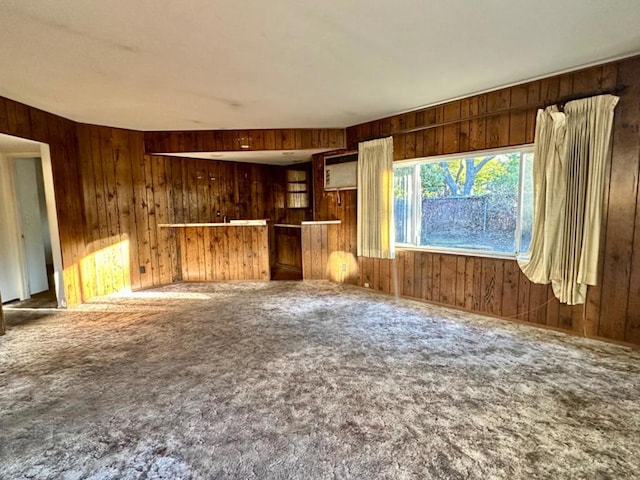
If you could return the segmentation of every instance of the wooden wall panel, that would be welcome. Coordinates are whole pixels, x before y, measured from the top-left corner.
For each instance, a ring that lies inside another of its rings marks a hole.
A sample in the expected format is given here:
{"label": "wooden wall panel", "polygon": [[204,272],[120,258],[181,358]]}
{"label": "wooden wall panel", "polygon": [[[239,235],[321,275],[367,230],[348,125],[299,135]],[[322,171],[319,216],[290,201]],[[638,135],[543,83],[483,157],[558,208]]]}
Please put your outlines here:
{"label": "wooden wall panel", "polygon": [[[140,172],[145,176],[135,183],[145,185],[146,201],[140,207],[139,216],[148,223],[145,239],[149,239],[150,265],[154,284],[170,283],[180,277],[179,261],[186,262],[187,268],[202,264],[206,266],[205,270],[196,269],[198,278],[233,279],[248,275],[258,268],[254,257],[243,259],[234,254],[233,258],[220,259],[218,255],[209,259],[212,243],[235,253],[238,240],[250,243],[255,241],[254,236],[242,236],[242,231],[209,232],[201,231],[190,232],[184,242],[176,242],[178,232],[156,227],[160,223],[206,223],[221,222],[225,217],[243,219],[263,218],[273,220],[275,213],[271,185],[274,178],[279,178],[279,167],[150,155],[142,155]],[[193,247],[193,251],[181,252],[186,244]],[[269,262],[269,254],[258,258]],[[190,274],[189,279],[193,281],[196,277]]]}
{"label": "wooden wall panel", "polygon": [[[278,176],[279,169],[275,167],[145,155],[143,133],[120,129],[79,124],[7,99],[0,98],[0,132],[47,143],[50,147],[64,271],[64,287],[67,304],[72,307],[92,297],[130,288],[136,289],[172,282],[180,277],[179,269],[181,254],[173,232],[157,228],[158,223],[219,221],[225,215],[234,218],[271,218],[274,214],[273,178]],[[234,275],[254,269],[253,260],[234,267]],[[207,253],[206,237],[199,237],[196,252],[204,257]],[[194,136],[180,140],[184,144],[199,136]],[[242,237],[243,241],[254,242],[253,237]],[[338,139],[329,135],[314,137],[330,139]],[[269,255],[261,256],[260,261],[269,261]],[[300,138],[313,138],[301,134]]]}
{"label": "wooden wall panel", "polygon": [[302,274],[304,280],[330,279],[336,281],[344,281],[346,270],[342,268],[342,253],[336,250],[336,240],[339,225],[335,224],[304,224],[301,228],[301,240]]}
{"label": "wooden wall panel", "polygon": [[237,130],[167,131],[145,132],[144,137],[145,151],[152,154],[173,153],[227,151],[290,150],[315,149],[322,148],[331,149],[344,148],[346,143],[345,129],[281,129],[259,130]]}
{"label": "wooden wall panel", "polygon": [[[347,131],[347,148],[354,149],[359,142],[390,135],[394,137],[394,159],[467,152],[496,147],[522,145],[533,141],[537,108],[571,97],[588,96],[615,89],[620,97],[614,122],[612,160],[608,167],[601,251],[601,273],[598,287],[590,287],[586,304],[582,306],[560,305],[554,298],[549,286],[532,284],[520,271],[515,261],[419,252],[413,252],[413,268],[407,269],[408,251],[399,251],[395,260],[390,263],[389,271],[398,271],[401,294],[470,310],[555,328],[583,335],[640,344],[640,213],[638,192],[640,164],[640,56],[474,96],[457,101],[349,127]],[[331,194],[322,190],[322,184],[317,181],[314,185],[316,218],[333,218],[342,220],[341,229],[355,228],[356,216],[348,217],[344,209],[333,208]],[[372,287],[393,293],[393,278],[379,280],[378,260],[357,258],[356,264],[360,270],[356,276],[360,285],[367,283]],[[314,159],[314,172],[321,172],[321,155]]]}
{"label": "wooden wall panel", "polygon": [[344,150],[337,150],[314,155],[312,161],[313,207],[313,220],[317,221],[334,220],[341,220],[341,223],[333,228],[335,235],[331,240],[335,247],[340,259],[340,265],[346,265],[345,271],[339,275],[346,283],[356,284],[360,282],[358,273],[357,248],[357,225],[356,221],[357,211],[357,190],[329,191],[324,191],[324,157],[346,152]]}
{"label": "wooden wall panel", "polygon": [[[50,144],[64,271],[64,290],[70,307],[92,296],[129,287],[140,288],[172,281],[182,275],[178,268],[186,253],[176,246],[175,237],[156,228],[159,222],[215,221],[223,217],[285,219],[284,193],[278,177],[280,168],[148,155],[152,152],[237,151],[245,140],[253,150],[318,148],[353,149],[359,141],[394,135],[395,159],[479,150],[495,146],[519,145],[533,141],[536,107],[570,96],[588,96],[612,88],[624,89],[616,113],[613,137],[613,151],[606,188],[601,275],[598,287],[590,288],[586,306],[570,307],[557,304],[547,287],[534,286],[521,275],[514,261],[443,255],[426,252],[399,253],[394,262],[356,258],[356,191],[324,192],[322,185],[322,155],[313,158],[313,216],[315,220],[338,219],[343,223],[328,230],[324,247],[330,264],[332,250],[339,255],[338,263],[347,265],[345,272],[339,272],[338,280],[406,294],[416,297],[583,334],[640,344],[639,260],[640,216],[638,206],[640,152],[640,59],[636,57],[471,97],[350,127],[346,130],[254,130],[191,132],[138,132],[80,124],[7,99],[0,98],[0,132]],[[240,239],[227,235],[197,237],[196,252],[211,269],[204,272],[221,278],[252,270],[255,262],[229,262],[229,258],[208,261],[211,242],[232,245]]]}
{"label": "wooden wall panel", "polygon": [[[638,173],[640,157],[640,143],[637,138],[640,127],[640,81],[640,61],[622,64],[619,71],[619,81],[628,86],[615,112],[613,136],[613,151],[610,176],[611,186],[608,199],[608,210],[605,239],[605,256],[601,287],[601,304],[600,319],[605,314],[607,321],[599,324],[599,335],[610,338],[626,338],[640,340],[638,320],[640,313],[636,308],[627,318],[629,299],[633,307],[638,305],[633,294],[637,294],[639,288],[631,282],[632,275],[631,266],[638,267],[637,258],[640,250],[634,251],[634,233],[636,226],[636,211],[629,199],[636,199],[638,194]],[[633,275],[634,281],[639,280],[637,270]]]}
{"label": "wooden wall panel", "polygon": [[270,276],[268,253],[268,226],[231,226],[209,227],[187,227],[177,228],[161,227],[160,230],[175,230],[175,239],[180,245],[181,256],[178,265],[181,280],[186,281],[264,280],[269,280]]}
{"label": "wooden wall panel", "polygon": [[16,136],[49,144],[53,171],[53,175],[64,275],[64,288],[67,305],[73,306],[83,302],[83,286],[89,283],[84,277],[81,261],[85,256],[85,218],[82,200],[84,196],[79,165],[79,155],[75,124],[68,120],[8,99],[0,98],[0,133]]}
{"label": "wooden wall panel", "polygon": [[277,256],[276,263],[280,265],[301,269],[302,267],[301,234],[301,228],[281,227],[275,227],[275,239],[277,246]]}
{"label": "wooden wall panel", "polygon": [[172,184],[167,178],[165,161],[161,158],[152,158],[143,154],[142,133],[118,129],[85,125],[77,125],[84,198],[83,206],[87,220],[86,231],[87,254],[83,262],[90,264],[95,282],[85,288],[85,299],[130,288],[137,289],[170,282],[176,278],[176,249],[171,247],[166,234],[159,232],[157,225],[174,217],[167,190],[172,191]]}

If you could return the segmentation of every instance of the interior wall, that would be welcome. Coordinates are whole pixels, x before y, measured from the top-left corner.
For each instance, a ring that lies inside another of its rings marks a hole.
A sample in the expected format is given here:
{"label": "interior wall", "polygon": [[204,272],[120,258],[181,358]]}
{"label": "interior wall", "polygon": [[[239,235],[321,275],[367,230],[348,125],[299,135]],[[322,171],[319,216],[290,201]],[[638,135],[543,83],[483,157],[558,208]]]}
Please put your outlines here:
{"label": "interior wall", "polygon": [[84,125],[78,125],[78,134],[83,184],[87,239],[87,255],[83,262],[85,271],[83,289],[87,298],[129,288],[136,289],[170,283],[179,277],[175,239],[171,229],[158,228],[159,223],[197,223],[222,222],[225,217],[232,219],[273,218],[274,190],[269,187],[275,167],[245,163],[237,163],[144,154],[143,133],[121,129]]}
{"label": "interior wall", "polygon": [[[348,263],[345,281],[433,301],[485,313],[537,323],[583,334],[640,344],[640,256],[633,253],[640,252],[640,210],[638,206],[638,172],[640,160],[640,59],[636,58],[557,76],[347,128],[346,144],[353,149],[359,141],[393,135],[396,159],[478,150],[533,142],[536,107],[572,95],[591,95],[607,89],[624,87],[615,117],[613,151],[606,192],[600,283],[590,290],[586,306],[569,307],[557,304],[546,287],[532,284],[521,275],[514,261],[405,251],[393,262],[355,259],[356,191],[340,192],[340,205],[336,194],[322,189],[322,155],[314,158],[314,219],[340,219],[342,223],[334,240],[343,262]],[[210,215],[218,198],[210,186],[198,182],[198,170],[204,171],[205,161],[178,159],[180,183],[176,184],[175,159],[144,155],[145,133],[79,124],[10,100],[0,98],[0,132],[50,144],[64,272],[64,289],[69,307],[95,295],[128,287],[137,288],[170,282],[176,273],[169,240],[155,227],[160,223]],[[234,199],[240,201],[232,215],[277,218],[279,201],[276,188],[270,188],[274,177],[264,176],[264,169],[253,167],[234,167]],[[193,204],[199,188],[209,192],[210,204]],[[406,133],[400,131],[430,124],[432,128]],[[344,147],[337,135],[335,148]],[[221,197],[232,195],[223,187]]]}
{"label": "interior wall", "polygon": [[54,187],[57,200],[56,206],[64,274],[64,289],[67,305],[71,306],[79,304],[83,299],[81,286],[80,261],[85,255],[84,213],[82,203],[79,199],[83,198],[80,173],[77,138],[74,122],[52,114],[0,97],[0,133],[7,134],[47,143],[50,147]]}
{"label": "interior wall", "polygon": [[[379,290],[432,301],[469,310],[561,329],[583,335],[640,344],[640,215],[638,191],[638,174],[640,163],[640,58],[638,57],[527,83],[347,128],[347,145],[353,149],[361,141],[392,135],[394,140],[394,156],[397,160],[533,143],[537,108],[571,96],[588,96],[612,89],[620,89],[620,100],[615,113],[612,154],[604,203],[604,226],[601,247],[601,268],[598,286],[589,289],[587,303],[582,306],[562,306],[553,296],[548,286],[532,284],[521,273],[515,261],[404,250],[399,251],[394,261],[358,258],[358,275],[347,276],[347,281]],[[315,182],[317,217],[339,218],[350,233],[355,229],[355,195],[343,195],[342,206],[336,206],[335,198]],[[356,240],[346,241],[344,232],[339,248],[355,256]],[[314,159],[315,172],[321,172],[322,155]],[[431,127],[407,132],[413,128]]]}
{"label": "interior wall", "polygon": [[347,283],[358,284],[359,270],[357,262],[357,190],[324,191],[324,161],[325,157],[347,152],[344,148],[333,151],[314,155],[312,159],[313,168],[314,212],[314,220],[320,221],[325,220],[341,220],[340,224],[330,230],[333,237],[329,239],[336,249],[334,255],[337,259],[331,263],[334,271],[330,272],[330,278],[341,279]]}
{"label": "interior wall", "polygon": [[137,289],[171,282],[177,276],[175,254],[170,231],[156,228],[158,223],[205,221],[221,221],[225,214],[230,218],[275,218],[278,194],[283,197],[283,186],[274,186],[274,178],[279,178],[278,167],[146,155],[144,151],[144,133],[135,131],[79,124],[34,108],[0,97],[0,132],[49,144],[64,275],[64,289],[67,305],[72,307],[92,297],[131,288]]}

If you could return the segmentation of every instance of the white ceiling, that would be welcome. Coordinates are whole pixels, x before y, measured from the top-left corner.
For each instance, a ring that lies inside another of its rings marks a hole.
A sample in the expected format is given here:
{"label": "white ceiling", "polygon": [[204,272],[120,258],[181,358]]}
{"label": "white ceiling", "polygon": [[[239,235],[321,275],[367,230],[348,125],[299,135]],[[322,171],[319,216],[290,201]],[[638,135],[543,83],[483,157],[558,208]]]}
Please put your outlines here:
{"label": "white ceiling", "polygon": [[640,0],[402,0],[396,1],[346,0],[305,1],[295,0],[107,0],[1,0],[0,5],[0,95],[82,122],[145,130],[315,127],[343,127],[426,105],[640,51]]}
{"label": "white ceiling", "polygon": [[301,163],[309,162],[313,154],[320,153],[328,150],[327,149],[286,150],[258,151],[220,152],[192,152],[170,153],[160,153],[159,155],[196,158],[210,160],[232,161],[237,162],[256,163],[285,166]]}

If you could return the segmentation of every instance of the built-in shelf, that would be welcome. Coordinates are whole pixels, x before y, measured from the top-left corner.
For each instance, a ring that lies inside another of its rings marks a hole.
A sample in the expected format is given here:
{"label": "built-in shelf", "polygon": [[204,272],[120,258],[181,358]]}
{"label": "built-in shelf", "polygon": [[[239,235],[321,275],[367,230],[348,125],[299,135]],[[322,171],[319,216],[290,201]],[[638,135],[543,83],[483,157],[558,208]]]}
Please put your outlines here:
{"label": "built-in shelf", "polygon": [[287,170],[286,174],[287,184],[287,208],[308,208],[309,204],[308,183],[307,174],[307,170]]}
{"label": "built-in shelf", "polygon": [[340,224],[342,220],[325,220],[323,221],[304,221],[300,223],[303,225],[323,225]]}

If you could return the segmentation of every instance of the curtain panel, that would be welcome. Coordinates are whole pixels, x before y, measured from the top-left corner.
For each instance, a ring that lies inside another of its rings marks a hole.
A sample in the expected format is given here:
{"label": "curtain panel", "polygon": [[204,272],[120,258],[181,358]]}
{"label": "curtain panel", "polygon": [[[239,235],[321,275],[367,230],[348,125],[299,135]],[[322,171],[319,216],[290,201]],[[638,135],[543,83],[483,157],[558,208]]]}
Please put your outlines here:
{"label": "curtain panel", "polygon": [[605,181],[606,162],[609,156],[614,110],[619,98],[612,95],[602,95],[566,103],[563,113],[554,106],[538,112],[535,138],[534,167],[534,214],[533,235],[528,258],[518,260],[522,271],[534,283],[551,284],[555,296],[562,302],[570,305],[581,304],[585,302],[588,285],[597,284],[601,229],[602,203]]}
{"label": "curtain panel", "polygon": [[357,256],[380,258],[394,258],[393,205],[393,140],[391,136],[385,138],[359,143],[358,156],[357,221]]}
{"label": "curtain panel", "polygon": [[566,169],[563,155],[565,135],[565,117],[555,105],[537,112],[534,151],[533,180],[534,196],[534,219],[529,259],[519,261],[522,271],[532,282],[545,284],[549,283],[553,259],[561,228],[564,222],[565,192]]}

